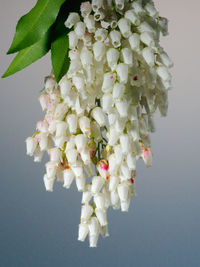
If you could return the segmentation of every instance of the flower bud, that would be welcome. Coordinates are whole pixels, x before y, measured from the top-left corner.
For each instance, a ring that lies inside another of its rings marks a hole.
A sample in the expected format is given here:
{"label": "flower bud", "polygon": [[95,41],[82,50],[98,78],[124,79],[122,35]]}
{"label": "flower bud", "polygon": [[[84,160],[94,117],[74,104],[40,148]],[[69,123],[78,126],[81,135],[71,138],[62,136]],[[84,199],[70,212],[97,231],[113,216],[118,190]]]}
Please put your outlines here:
{"label": "flower bud", "polygon": [[54,78],[50,76],[49,76],[45,78],[45,88],[47,92],[52,92],[55,86],[56,82]]}
{"label": "flower bud", "polygon": [[71,185],[75,177],[75,176],[72,170],[68,168],[69,169],[65,169],[63,173],[64,182],[63,187],[68,188],[66,189],[70,188]]}
{"label": "flower bud", "polygon": [[99,107],[97,107],[93,109],[91,114],[93,118],[94,118],[101,128],[102,127],[106,125],[106,123],[105,118],[103,110]]}
{"label": "flower bud", "polygon": [[43,94],[39,97],[39,101],[43,111],[46,111],[48,107],[48,104],[50,99],[48,94]]}
{"label": "flower bud", "polygon": [[146,166],[149,167],[153,166],[152,165],[152,153],[150,149],[151,148],[148,148],[144,149],[144,150],[142,154],[142,157],[144,161]]}
{"label": "flower bud", "polygon": [[130,21],[125,18],[123,18],[118,21],[118,25],[122,35],[124,38],[128,38],[131,34],[131,28]]}
{"label": "flower bud", "polygon": [[114,47],[115,48],[117,48],[121,46],[121,35],[119,31],[115,30],[114,30],[110,32],[110,37],[112,44]]}
{"label": "flower bud", "polygon": [[53,187],[55,179],[53,178],[48,178],[47,174],[45,174],[43,179],[44,181],[44,183],[46,191],[51,192],[53,191]]}
{"label": "flower bud", "polygon": [[78,13],[73,12],[71,13],[70,13],[66,21],[65,22],[65,26],[68,28],[72,28],[79,20],[80,22],[80,18]]}
{"label": "flower bud", "polygon": [[95,194],[96,193],[98,193],[101,189],[104,183],[104,179],[100,176],[94,176],[92,180],[91,192]]}

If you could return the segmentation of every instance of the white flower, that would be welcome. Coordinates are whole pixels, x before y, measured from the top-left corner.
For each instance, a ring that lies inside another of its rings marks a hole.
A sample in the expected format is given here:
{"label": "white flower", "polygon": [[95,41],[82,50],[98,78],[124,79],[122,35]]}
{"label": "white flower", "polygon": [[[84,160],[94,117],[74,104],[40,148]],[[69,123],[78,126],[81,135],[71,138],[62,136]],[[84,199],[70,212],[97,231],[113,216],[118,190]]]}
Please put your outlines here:
{"label": "white flower", "polygon": [[60,161],[62,154],[61,150],[57,148],[53,147],[55,148],[51,148],[49,151],[49,153],[50,161],[59,162],[60,162]]}
{"label": "white flower", "polygon": [[109,181],[109,191],[115,191],[119,183],[119,177],[115,176],[110,176]]}
{"label": "white flower", "polygon": [[98,193],[101,189],[104,183],[104,179],[100,176],[94,176],[92,180],[91,192],[95,194],[96,193]]}
{"label": "white flower", "polygon": [[118,21],[118,25],[122,35],[124,38],[128,38],[131,34],[131,28],[130,21],[125,18],[123,18]]}
{"label": "white flower", "polygon": [[94,35],[96,41],[101,41],[101,42],[105,41],[106,37],[107,39],[108,31],[105,29],[100,29],[102,28],[98,29],[97,29],[95,33],[95,37]]}
{"label": "white flower", "polygon": [[70,188],[71,185],[75,177],[75,176],[72,170],[68,167],[68,168],[63,171],[63,175],[64,181],[63,187],[68,188],[66,189]]}
{"label": "white flower", "polygon": [[75,32],[79,39],[83,38],[84,34],[85,34],[86,26],[84,22],[79,21],[79,22],[76,23],[74,29]]}
{"label": "white flower", "polygon": [[116,70],[119,77],[120,82],[123,83],[127,83],[128,79],[128,65],[124,64],[125,63],[120,63],[119,65],[118,63]]}
{"label": "white flower", "polygon": [[124,134],[120,136],[120,144],[122,149],[122,153],[127,154],[129,153],[130,149],[130,139],[128,135],[126,134]]}
{"label": "white flower", "polygon": [[77,116],[74,114],[71,114],[67,115],[66,121],[67,121],[69,128],[70,133],[75,133],[77,129]]}
{"label": "white flower", "polygon": [[121,46],[121,35],[119,31],[115,30],[114,30],[110,32],[110,36],[112,44],[114,47],[115,48],[117,48]]}
{"label": "white flower", "polygon": [[155,8],[153,3],[147,3],[144,8],[145,8],[145,9],[149,14],[151,17],[156,18],[158,17],[158,13],[156,9]]}
{"label": "white flower", "polygon": [[47,174],[45,174],[43,179],[44,181],[44,183],[46,191],[52,192],[53,191],[53,187],[55,179],[53,178],[48,178]]}
{"label": "white flower", "polygon": [[113,48],[109,48],[106,55],[108,64],[112,71],[113,70],[116,68],[118,62],[119,56],[119,52],[118,50]]}
{"label": "white flower", "polygon": [[117,101],[116,104],[115,104],[118,111],[120,115],[120,117],[124,118],[127,117],[128,111],[128,102],[125,100],[119,100],[121,101]]}
{"label": "white flower", "polygon": [[88,224],[86,223],[82,223],[80,224],[79,225],[78,240],[83,242],[87,236],[87,235],[89,231]]}
{"label": "white flower", "polygon": [[101,10],[100,9],[96,11],[94,15],[94,17],[95,21],[99,21],[104,19],[105,17],[105,13]]}
{"label": "white flower", "polygon": [[107,220],[106,211],[105,210],[96,208],[95,211],[95,213],[98,219],[101,226],[103,226],[107,225]]}
{"label": "white flower", "polygon": [[56,128],[56,137],[66,136],[66,132],[68,127],[68,124],[66,122],[62,121],[58,122],[57,121]]}
{"label": "white flower", "polygon": [[93,212],[93,209],[91,205],[88,205],[86,204],[82,206],[81,213],[81,222],[87,222],[91,216]]}
{"label": "white flower", "polygon": [[56,162],[50,161],[45,164],[46,168],[47,176],[49,179],[54,179],[56,174],[57,164]]}
{"label": "white flower", "polygon": [[27,155],[32,156],[37,146],[37,139],[33,137],[28,137],[26,140]]}
{"label": "white flower", "polygon": [[79,120],[79,126],[81,130],[84,134],[86,134],[90,132],[90,119],[88,117],[84,116],[82,117],[80,117]]}
{"label": "white flower", "polygon": [[94,118],[101,128],[102,127],[106,125],[104,113],[102,109],[103,108],[97,107],[93,109],[91,114],[93,118]]}
{"label": "white flower", "polygon": [[76,185],[79,192],[83,192],[85,188],[85,182],[86,178],[84,174],[82,176],[78,177],[76,177]]}
{"label": "white flower", "polygon": [[104,209],[105,207],[105,199],[103,194],[102,193],[98,193],[94,195],[94,200],[95,204],[98,209]]}
{"label": "white flower", "polygon": [[75,136],[75,143],[78,151],[80,151],[84,149],[85,149],[87,140],[86,141],[86,136],[82,134],[79,134]]}
{"label": "white flower", "polygon": [[76,45],[77,47],[78,41],[78,37],[76,33],[74,32],[76,31],[70,31],[68,35],[69,39],[69,48],[71,49],[75,49]]}
{"label": "white flower", "polygon": [[130,35],[129,39],[129,43],[131,47],[132,50],[136,50],[137,52],[139,50],[140,42],[140,38],[139,34],[135,33],[134,33]]}
{"label": "white flower", "polygon": [[153,47],[155,46],[155,43],[153,34],[150,32],[143,32],[142,34],[141,32],[140,38],[142,42],[148,46]]}
{"label": "white flower", "polygon": [[117,9],[122,10],[124,9],[124,0],[115,0],[115,4]]}
{"label": "white flower", "polygon": [[130,66],[134,65],[133,64],[133,57],[132,52],[130,48],[124,48],[121,50],[123,61],[124,63]]}
{"label": "white flower", "polygon": [[54,116],[55,120],[63,120],[66,113],[67,113],[68,109],[67,105],[65,103],[61,103],[59,104],[58,104],[54,113]]}
{"label": "white flower", "polygon": [[91,12],[92,11],[92,7],[89,1],[87,2],[82,2],[80,9],[81,9],[81,15],[84,17],[88,16]]}
{"label": "white flower", "polygon": [[101,130],[99,125],[96,121],[92,121],[91,124],[91,136],[98,142],[100,142],[102,139]]}
{"label": "white flower", "polygon": [[76,163],[77,158],[78,154],[78,151],[75,149],[70,149],[66,150],[66,156],[69,163],[72,164]]}
{"label": "white flower", "polygon": [[128,199],[128,195],[129,189],[127,184],[123,183],[121,184],[119,184],[117,188],[117,189],[119,196],[120,199],[123,203],[123,201],[127,201]]}
{"label": "white flower", "polygon": [[117,209],[119,208],[120,200],[119,195],[117,191],[111,191],[110,195],[111,197],[111,203],[114,208]]}
{"label": "white flower", "polygon": [[148,47],[147,47],[143,49],[142,52],[143,57],[147,64],[151,67],[153,67],[155,63],[155,57],[154,53],[152,49]]}
{"label": "white flower", "polygon": [[133,3],[131,4],[134,9],[135,13],[138,14],[143,14],[144,12],[143,7],[142,9],[141,1],[133,1],[135,2],[131,2]]}
{"label": "white flower", "polygon": [[162,62],[167,68],[171,68],[173,65],[173,63],[167,54],[168,53],[163,52],[159,54],[159,56]]}
{"label": "white flower", "polygon": [[92,52],[90,52],[87,48],[83,48],[81,52],[80,57],[82,64],[85,69],[89,66],[87,65],[92,65],[93,63],[93,56]]}
{"label": "white flower", "polygon": [[84,18],[84,22],[87,28],[89,33],[94,33],[96,28],[95,27],[95,23],[94,16],[92,15],[90,15]]}
{"label": "white flower", "polygon": [[60,90],[62,98],[65,98],[70,92],[72,85],[71,81],[69,80],[64,76],[59,83]]}
{"label": "white flower", "polygon": [[128,168],[131,170],[135,170],[136,168],[136,157],[132,154],[134,153],[130,152],[127,154],[127,162],[126,160]]}
{"label": "white flower", "polygon": [[78,13],[73,12],[71,13],[70,13],[66,21],[65,22],[65,26],[68,28],[72,28],[79,20],[80,22],[80,18],[78,14]]}
{"label": "white flower", "polygon": [[113,102],[113,98],[111,94],[104,94],[102,98],[102,105],[103,111],[108,113],[112,110]]}
{"label": "white flower", "polygon": [[169,73],[168,69],[164,66],[159,66],[156,70],[158,75],[160,76],[162,80],[167,81],[171,79],[170,73]]}
{"label": "white flower", "polygon": [[104,56],[105,52],[105,44],[103,42],[99,41],[98,40],[95,44],[94,42],[93,48],[95,60],[99,62],[100,61],[101,61]]}
{"label": "white flower", "polygon": [[138,15],[137,15],[133,9],[129,10],[128,9],[125,13],[125,18],[127,19],[133,24],[137,26],[140,24],[140,20]]}
{"label": "white flower", "polygon": [[95,11],[99,10],[102,6],[103,4],[103,0],[92,0],[92,7],[93,11]]}

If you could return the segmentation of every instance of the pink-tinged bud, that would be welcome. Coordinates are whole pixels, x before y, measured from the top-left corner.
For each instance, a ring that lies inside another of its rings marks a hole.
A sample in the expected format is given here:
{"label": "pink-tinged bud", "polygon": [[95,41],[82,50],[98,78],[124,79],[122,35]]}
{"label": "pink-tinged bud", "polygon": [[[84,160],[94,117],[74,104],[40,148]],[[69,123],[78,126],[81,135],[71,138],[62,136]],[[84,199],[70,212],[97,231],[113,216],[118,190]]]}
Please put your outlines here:
{"label": "pink-tinged bud", "polygon": [[101,160],[99,164],[100,164],[101,169],[106,170],[104,171],[108,171],[109,167],[109,165],[108,160]]}
{"label": "pink-tinged bud", "polygon": [[152,166],[152,153],[150,149],[151,148],[146,148],[143,150],[142,157],[144,161],[146,166],[148,167]]}

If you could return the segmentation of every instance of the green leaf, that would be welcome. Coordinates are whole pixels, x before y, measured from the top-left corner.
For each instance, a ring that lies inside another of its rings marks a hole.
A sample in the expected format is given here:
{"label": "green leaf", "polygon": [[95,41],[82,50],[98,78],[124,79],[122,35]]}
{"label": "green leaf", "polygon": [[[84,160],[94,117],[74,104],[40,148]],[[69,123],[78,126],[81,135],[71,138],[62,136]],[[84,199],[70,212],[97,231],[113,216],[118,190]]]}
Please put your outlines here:
{"label": "green leaf", "polygon": [[49,51],[50,47],[51,34],[51,30],[49,30],[42,39],[38,42],[29,47],[26,48],[20,51],[11,63],[7,70],[3,75],[2,78],[8,77],[9,76],[23,69],[34,62],[42,57]]}
{"label": "green leaf", "polygon": [[16,28],[16,32],[11,46],[8,52],[7,53],[9,54],[17,52],[30,46],[39,41],[44,35],[50,27],[55,21],[61,6],[66,0],[38,0],[38,1],[33,9],[19,20],[17,25]]}
{"label": "green leaf", "polygon": [[69,45],[68,40],[68,36],[66,35],[62,35],[51,44],[51,55],[53,71],[57,82],[59,82],[61,78],[65,75],[69,67],[70,61],[69,57],[68,56]]}

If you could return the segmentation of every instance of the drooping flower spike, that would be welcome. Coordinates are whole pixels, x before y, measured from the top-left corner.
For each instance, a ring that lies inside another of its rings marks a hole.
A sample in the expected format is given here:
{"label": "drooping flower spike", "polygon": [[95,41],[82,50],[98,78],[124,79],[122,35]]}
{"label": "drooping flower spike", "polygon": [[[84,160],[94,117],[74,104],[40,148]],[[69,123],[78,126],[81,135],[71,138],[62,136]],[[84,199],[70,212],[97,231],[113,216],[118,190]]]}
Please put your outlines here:
{"label": "drooping flower spike", "polygon": [[27,149],[27,154],[34,157],[36,161],[40,161],[45,150],[49,154],[49,160],[46,164],[46,172],[44,176],[44,184],[47,191],[53,191],[53,185],[56,180],[62,183],[64,188],[70,188],[72,182],[76,183],[77,190],[82,192],[82,202],[81,215],[78,233],[78,240],[83,241],[89,236],[90,247],[96,247],[100,233],[104,237],[108,236],[108,230],[107,211],[109,207],[120,209],[124,212],[128,211],[131,198],[135,195],[136,165],[138,160],[142,159],[147,167],[152,166],[152,157],[150,133],[155,131],[153,120],[153,115],[158,108],[162,116],[166,116],[168,105],[168,91],[171,87],[171,76],[168,69],[173,65],[170,59],[159,43],[160,32],[164,35],[168,34],[167,19],[160,17],[152,1],[136,0],[132,1],[126,0],[95,0],[91,2],[82,2],[80,9],[80,14],[71,12],[64,25],[69,28],[70,68],[57,85],[53,74],[45,78],[45,91],[39,98],[42,109],[45,113],[44,119],[37,123],[35,135],[26,139]]}

